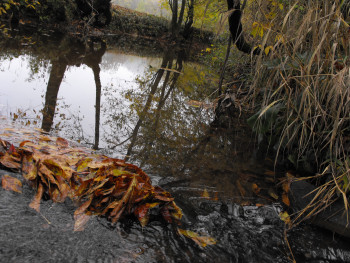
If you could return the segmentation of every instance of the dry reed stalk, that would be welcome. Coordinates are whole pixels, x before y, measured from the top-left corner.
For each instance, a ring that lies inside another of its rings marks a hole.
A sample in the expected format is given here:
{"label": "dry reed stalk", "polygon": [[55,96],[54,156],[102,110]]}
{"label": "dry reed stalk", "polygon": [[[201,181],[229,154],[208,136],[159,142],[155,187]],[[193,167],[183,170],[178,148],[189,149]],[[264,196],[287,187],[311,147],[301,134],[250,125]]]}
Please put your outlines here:
{"label": "dry reed stalk", "polygon": [[[265,47],[270,46],[274,47],[268,55],[260,54],[257,58],[253,58],[252,80],[247,100],[257,113],[256,130],[260,131],[267,122],[270,126],[269,136],[277,138],[277,144],[278,154],[288,154],[296,156],[296,165],[302,161],[309,162],[311,156],[318,170],[314,178],[323,183],[317,189],[317,193],[310,204],[296,217],[295,222],[316,214],[323,210],[336,199],[343,199],[345,211],[349,210],[350,166],[350,47],[349,43],[350,35],[349,26],[344,15],[342,2],[320,1],[291,1],[271,19],[266,15],[266,11],[273,1],[251,1],[247,8],[252,12],[251,17],[260,18],[259,23],[264,24],[270,23],[271,27],[265,30],[261,38],[255,37],[255,46]],[[277,112],[273,120],[268,120],[268,114],[273,110]]]}

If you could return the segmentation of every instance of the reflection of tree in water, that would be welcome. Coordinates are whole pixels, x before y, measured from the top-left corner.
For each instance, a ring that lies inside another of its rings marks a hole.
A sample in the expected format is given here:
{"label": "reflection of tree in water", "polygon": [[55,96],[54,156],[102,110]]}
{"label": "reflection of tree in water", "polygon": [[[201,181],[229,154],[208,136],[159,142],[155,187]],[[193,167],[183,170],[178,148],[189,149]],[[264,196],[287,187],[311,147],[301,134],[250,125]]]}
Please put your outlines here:
{"label": "reflection of tree in water", "polygon": [[[57,101],[58,92],[66,70],[68,66],[79,66],[84,64],[92,69],[94,76],[96,88],[96,101],[95,124],[95,142],[93,148],[98,149],[99,137],[100,115],[101,92],[100,69],[100,65],[102,57],[106,50],[106,44],[100,40],[91,40],[88,46],[78,41],[67,38],[63,38],[59,45],[57,57],[52,59],[52,66],[45,98],[45,105],[43,111],[43,116],[42,129],[46,131],[50,131],[52,127]],[[95,50],[95,44],[98,43],[99,47]]]}
{"label": "reflection of tree in water", "polygon": [[149,74],[139,80],[139,90],[127,90],[124,95],[131,102],[126,111],[120,108],[121,100],[116,99],[112,95],[107,97],[105,112],[110,114],[105,125],[110,130],[104,136],[110,148],[124,154],[125,160],[135,163],[155,174],[175,176],[188,175],[199,178],[210,186],[213,182],[213,176],[220,176],[224,182],[221,187],[229,187],[237,189],[235,185],[236,181],[232,179],[232,174],[238,173],[249,166],[251,155],[248,150],[249,138],[244,120],[237,122],[229,132],[211,125],[210,121],[213,117],[213,111],[209,111],[199,108],[191,107],[186,103],[190,100],[202,100],[210,91],[208,82],[195,64],[184,63],[182,53],[173,53],[168,50],[164,54],[159,70],[150,69]]}

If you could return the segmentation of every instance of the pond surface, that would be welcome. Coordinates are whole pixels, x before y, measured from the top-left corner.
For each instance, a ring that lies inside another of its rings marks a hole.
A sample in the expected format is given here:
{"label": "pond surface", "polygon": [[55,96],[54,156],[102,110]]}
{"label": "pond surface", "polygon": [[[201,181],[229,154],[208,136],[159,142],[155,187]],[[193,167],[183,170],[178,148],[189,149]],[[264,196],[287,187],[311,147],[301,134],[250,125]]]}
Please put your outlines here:
{"label": "pond surface", "polygon": [[[210,68],[192,61],[195,55],[184,49],[164,46],[141,39],[134,39],[118,36],[106,41],[96,39],[82,42],[64,35],[49,34],[21,37],[0,41],[0,112],[2,129],[9,123],[28,128],[41,128],[46,131],[92,148],[100,153],[123,159],[138,165],[148,173],[152,181],[172,193],[177,204],[183,209],[184,216],[181,228],[216,238],[217,244],[203,248],[186,238],[179,235],[174,227],[156,219],[143,228],[132,218],[125,218],[113,226],[104,218],[92,218],[83,232],[73,232],[75,206],[67,201],[60,205],[49,200],[42,202],[40,214],[28,207],[35,191],[25,184],[22,195],[0,189],[0,262],[288,262],[291,256],[284,237],[284,224],[278,216],[284,207],[274,198],[278,193],[273,184],[273,161],[258,157],[254,144],[254,136],[250,134],[243,119],[237,119],[236,125],[228,129],[216,128],[211,125],[214,118],[212,100],[218,76]],[[302,225],[288,232],[288,239],[297,262],[323,262],[350,261],[350,251],[347,241],[322,230],[306,225]],[[0,170],[1,175],[8,174],[20,178],[18,174]],[[260,188],[260,196],[253,193],[254,184]]]}

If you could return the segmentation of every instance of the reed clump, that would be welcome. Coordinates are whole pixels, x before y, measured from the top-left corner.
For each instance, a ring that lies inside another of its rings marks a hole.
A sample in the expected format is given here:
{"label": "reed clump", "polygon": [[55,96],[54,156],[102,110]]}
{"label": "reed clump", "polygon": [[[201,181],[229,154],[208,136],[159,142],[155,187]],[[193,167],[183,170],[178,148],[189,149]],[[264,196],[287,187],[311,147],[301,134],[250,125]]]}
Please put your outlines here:
{"label": "reed clump", "polygon": [[348,17],[349,1],[268,1],[256,0],[250,2],[245,13],[250,14],[254,22],[251,27],[246,29],[251,31],[253,44],[263,51],[254,59],[249,94],[245,99],[256,114],[249,120],[255,123],[254,129],[267,136],[278,154],[286,156],[296,166],[302,166],[308,170],[315,169],[315,176],[302,179],[312,179],[317,185],[317,196],[297,220],[306,218],[321,211],[337,199],[343,199],[345,212],[350,208],[350,103],[350,30]]}

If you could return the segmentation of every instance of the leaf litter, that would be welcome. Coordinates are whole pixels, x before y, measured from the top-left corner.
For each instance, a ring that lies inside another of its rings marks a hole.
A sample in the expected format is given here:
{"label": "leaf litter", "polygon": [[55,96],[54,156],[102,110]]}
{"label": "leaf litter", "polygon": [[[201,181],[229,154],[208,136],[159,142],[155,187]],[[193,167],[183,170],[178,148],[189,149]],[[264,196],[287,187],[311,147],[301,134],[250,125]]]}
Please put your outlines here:
{"label": "leaf litter", "polygon": [[[83,147],[71,146],[67,140],[46,135],[42,135],[40,130],[30,130],[11,128],[5,128],[0,135],[0,165],[14,171],[20,172],[25,180],[36,189],[36,193],[29,206],[40,213],[40,202],[45,192],[55,202],[63,202],[68,198],[80,205],[74,213],[74,231],[83,231],[85,225],[92,216],[104,216],[114,223],[125,216],[134,214],[143,228],[147,225],[151,212],[161,215],[166,222],[179,224],[183,214],[181,209],[176,204],[171,194],[158,186],[153,186],[149,177],[138,167],[123,160],[96,154],[91,150]],[[202,237],[189,230],[178,229],[179,233],[191,239],[200,246],[212,245],[216,243],[215,239],[208,237]],[[21,193],[21,181],[5,174],[2,178],[2,185],[4,189]],[[3,140],[4,136],[8,140]]]}

